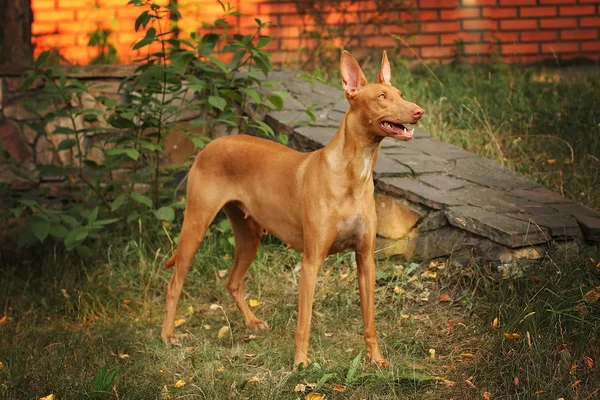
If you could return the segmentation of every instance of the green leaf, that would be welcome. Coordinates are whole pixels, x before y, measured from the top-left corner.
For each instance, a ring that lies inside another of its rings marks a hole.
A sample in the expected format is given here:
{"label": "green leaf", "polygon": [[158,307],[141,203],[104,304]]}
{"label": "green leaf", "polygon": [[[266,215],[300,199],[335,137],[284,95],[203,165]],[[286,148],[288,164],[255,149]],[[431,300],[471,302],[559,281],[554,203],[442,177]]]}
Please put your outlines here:
{"label": "green leaf", "polygon": [[137,161],[140,155],[139,151],[135,149],[129,148],[112,148],[114,149],[110,149],[106,150],[106,154],[109,156],[114,156],[125,155],[134,160],[135,161]]}
{"label": "green leaf", "polygon": [[49,234],[57,238],[62,239],[67,235],[69,231],[68,230],[65,226],[59,223],[53,223],[51,226]]}
{"label": "green leaf", "polygon": [[170,222],[175,218],[175,213],[173,208],[168,206],[164,206],[164,207],[159,208],[155,213],[156,218],[159,220]]}
{"label": "green leaf", "polygon": [[70,149],[78,142],[74,139],[66,139],[62,141],[61,141],[57,148],[58,151]]}
{"label": "green leaf", "polygon": [[284,104],[283,99],[279,96],[275,94],[270,94],[268,97],[269,101],[279,110],[281,110],[282,109]]}
{"label": "green leaf", "polygon": [[64,242],[67,250],[72,250],[76,247],[86,239],[88,235],[88,230],[80,227],[70,231],[65,238]]}
{"label": "green leaf", "polygon": [[150,44],[155,40],[156,36],[156,32],[155,28],[152,27],[148,29],[148,30],[145,37],[133,46],[133,50],[137,50],[138,49],[146,46]]}
{"label": "green leaf", "polygon": [[88,224],[91,225],[92,225],[95,220],[96,222],[96,220],[98,216],[99,209],[97,206],[89,213],[88,218]]}
{"label": "green leaf", "polygon": [[140,26],[142,26],[145,28],[148,23],[150,19],[149,13],[149,9],[140,14],[138,17],[135,22],[135,29],[136,33],[138,31]]}
{"label": "green leaf", "polygon": [[43,214],[38,213],[33,215],[31,219],[29,224],[32,231],[36,238],[43,242],[49,234],[51,225],[50,221],[47,216]]}
{"label": "green leaf", "polygon": [[260,103],[262,100],[260,95],[255,89],[251,88],[242,88],[241,91],[253,100],[258,103]]}
{"label": "green leaf", "polygon": [[209,55],[208,58],[224,72],[227,73],[229,72],[229,69],[226,64],[225,64],[218,58],[212,55]]}
{"label": "green leaf", "polygon": [[259,48],[261,48],[265,46],[271,42],[272,38],[268,36],[264,36],[266,37],[261,37],[258,42],[256,47]]}
{"label": "green leaf", "polygon": [[277,136],[279,142],[282,144],[287,146],[289,142],[289,137],[287,134],[281,133]]}
{"label": "green leaf", "polygon": [[132,192],[131,194],[131,198],[137,202],[141,204],[145,205],[151,208],[152,208],[152,200],[146,196],[136,192]]}
{"label": "green leaf", "polygon": [[227,103],[225,99],[219,96],[209,96],[208,99],[208,103],[214,107],[222,111],[224,111],[225,107],[226,107]]}
{"label": "green leaf", "polygon": [[51,133],[58,134],[64,134],[66,135],[73,134],[76,132],[72,128],[59,126],[56,126],[54,131]]}
{"label": "green leaf", "polygon": [[43,51],[38,57],[38,58],[35,63],[35,67],[39,69],[45,63],[49,57],[50,53],[49,51]]}
{"label": "green leaf", "polygon": [[95,220],[94,225],[95,227],[99,226],[103,226],[111,224],[116,222],[120,220],[120,218],[114,218],[110,219]]}
{"label": "green leaf", "polygon": [[78,227],[79,225],[78,221],[73,217],[69,215],[65,214],[61,214],[60,216],[61,220],[71,227],[72,228]]}
{"label": "green leaf", "polygon": [[114,212],[118,210],[123,204],[125,200],[125,195],[120,195],[116,198],[115,198],[111,204],[111,211]]}
{"label": "green leaf", "polygon": [[346,375],[346,379],[345,381],[346,385],[350,386],[354,383],[360,362],[362,356],[362,352],[360,352],[353,360],[351,366],[348,371]]}

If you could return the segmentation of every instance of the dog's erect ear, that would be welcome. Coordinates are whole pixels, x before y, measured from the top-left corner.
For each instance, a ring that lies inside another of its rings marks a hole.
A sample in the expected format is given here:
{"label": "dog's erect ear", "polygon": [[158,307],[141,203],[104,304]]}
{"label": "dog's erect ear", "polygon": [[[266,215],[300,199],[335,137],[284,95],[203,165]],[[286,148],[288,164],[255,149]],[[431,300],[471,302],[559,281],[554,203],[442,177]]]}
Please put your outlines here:
{"label": "dog's erect ear", "polygon": [[387,56],[387,52],[385,50],[383,53],[381,66],[378,74],[376,80],[377,83],[379,83],[391,85],[391,70],[389,61]]}
{"label": "dog's erect ear", "polygon": [[354,96],[361,88],[367,84],[367,81],[358,63],[351,55],[348,51],[344,50],[342,53],[340,66],[343,84],[343,88],[350,97]]}

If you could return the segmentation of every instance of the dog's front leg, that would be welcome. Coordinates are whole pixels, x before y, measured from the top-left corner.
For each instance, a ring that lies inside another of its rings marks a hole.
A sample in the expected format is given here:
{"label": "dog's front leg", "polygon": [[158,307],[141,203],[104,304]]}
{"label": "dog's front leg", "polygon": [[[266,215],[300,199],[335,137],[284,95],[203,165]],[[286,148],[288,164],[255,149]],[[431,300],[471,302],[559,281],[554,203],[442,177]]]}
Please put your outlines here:
{"label": "dog's front leg", "polygon": [[320,270],[324,257],[311,256],[304,253],[302,257],[298,302],[298,321],[295,339],[294,368],[295,370],[301,363],[305,369],[309,363],[308,355],[310,334],[310,329],[312,313],[312,309],[317,276]]}
{"label": "dog's front leg", "polygon": [[356,255],[359,289],[363,319],[364,337],[367,349],[367,356],[370,361],[382,367],[389,367],[390,363],[384,359],[378,344],[376,332],[374,296],[375,290],[375,281],[376,275],[374,257],[374,246],[373,241],[368,240],[366,245],[360,251],[356,250]]}

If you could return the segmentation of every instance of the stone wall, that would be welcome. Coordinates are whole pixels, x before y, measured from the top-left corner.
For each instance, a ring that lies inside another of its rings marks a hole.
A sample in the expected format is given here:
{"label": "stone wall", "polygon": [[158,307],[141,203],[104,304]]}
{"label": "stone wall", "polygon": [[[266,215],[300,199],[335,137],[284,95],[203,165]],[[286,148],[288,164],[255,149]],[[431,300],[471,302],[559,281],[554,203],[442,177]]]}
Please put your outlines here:
{"label": "stone wall", "polygon": [[[83,151],[83,159],[91,160],[100,165],[104,159],[105,138],[108,134],[107,115],[100,115],[97,122],[85,122],[82,117],[76,117],[73,122],[67,117],[60,117],[45,121],[44,117],[47,113],[78,106],[89,109],[93,108],[104,110],[104,107],[95,100],[96,96],[104,95],[120,103],[127,101],[127,91],[117,92],[123,78],[133,73],[135,66],[87,66],[66,69],[68,78],[75,78],[91,88],[88,94],[82,94],[65,101],[53,102],[44,109],[34,107],[42,102],[44,90],[42,80],[35,81],[27,91],[21,90],[22,79],[15,75],[0,75],[0,142],[10,156],[24,167],[25,176],[14,175],[10,160],[0,159],[0,182],[9,182],[13,189],[24,189],[39,185],[56,189],[68,178],[64,177],[38,178],[37,167],[46,166],[62,167],[72,165],[77,166],[79,162],[78,147]],[[199,111],[183,113],[177,117],[177,125],[165,139],[164,163],[182,164],[186,159],[197,150],[187,136],[178,134],[178,129],[195,130],[189,126],[190,120],[199,116]],[[67,136],[55,133],[56,127],[65,127],[79,129],[94,126],[99,130],[81,135],[79,145],[66,150],[56,150],[61,142]],[[127,169],[113,173],[127,173]]]}

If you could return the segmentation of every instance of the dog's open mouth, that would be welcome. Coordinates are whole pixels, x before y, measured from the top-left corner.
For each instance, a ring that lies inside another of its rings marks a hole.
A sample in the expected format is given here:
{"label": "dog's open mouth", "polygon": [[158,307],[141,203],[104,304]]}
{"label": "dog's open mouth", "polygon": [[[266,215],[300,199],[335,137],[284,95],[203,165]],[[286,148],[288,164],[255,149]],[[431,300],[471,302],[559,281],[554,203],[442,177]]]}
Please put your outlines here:
{"label": "dog's open mouth", "polygon": [[408,128],[402,124],[396,123],[389,121],[381,121],[380,124],[381,129],[385,132],[390,134],[395,137],[401,138],[406,140],[411,139],[414,135],[414,128]]}

